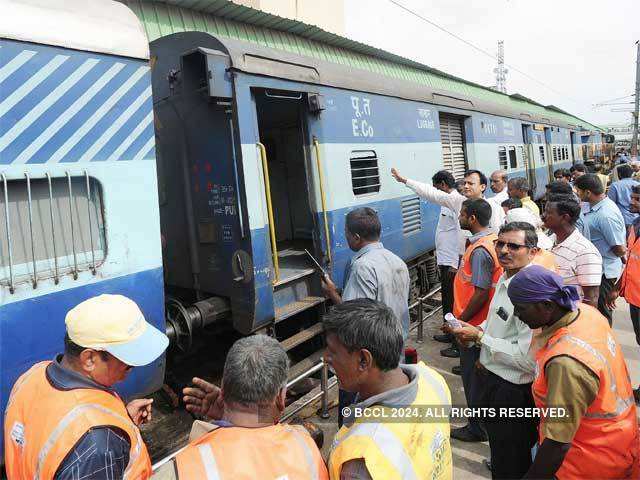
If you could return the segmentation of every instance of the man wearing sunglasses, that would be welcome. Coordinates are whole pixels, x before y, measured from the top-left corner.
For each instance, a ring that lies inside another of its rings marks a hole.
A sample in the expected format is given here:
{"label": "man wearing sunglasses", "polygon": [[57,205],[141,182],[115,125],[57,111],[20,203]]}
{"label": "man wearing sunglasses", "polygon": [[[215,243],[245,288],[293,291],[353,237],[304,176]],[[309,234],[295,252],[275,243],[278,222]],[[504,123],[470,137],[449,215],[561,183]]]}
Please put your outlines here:
{"label": "man wearing sunglasses", "polygon": [[[534,407],[531,387],[535,372],[535,361],[529,353],[533,334],[530,328],[514,315],[514,308],[506,292],[513,276],[518,272],[531,264],[538,251],[536,229],[526,222],[511,222],[502,227],[495,242],[495,253],[504,272],[499,279],[489,306],[486,319],[479,327],[462,321],[461,327],[451,330],[460,342],[480,345],[478,380],[483,387],[477,405],[496,408],[507,407]],[[490,444],[492,477],[496,479],[521,478],[531,466],[531,449],[536,442],[537,420],[533,418],[488,418],[484,422]]]}
{"label": "man wearing sunglasses", "polygon": [[150,459],[137,427],[151,418],[151,399],[136,399],[125,405],[113,388],[114,384],[124,380],[133,367],[147,365],[162,355],[168,345],[168,337],[147,322],[136,303],[122,295],[101,295],[84,301],[69,311],[65,318],[66,328],[64,352],[51,361],[39,362],[18,379],[10,395],[5,418],[5,463],[8,479],[43,478],[58,480],[84,478],[145,479],[151,476]]}

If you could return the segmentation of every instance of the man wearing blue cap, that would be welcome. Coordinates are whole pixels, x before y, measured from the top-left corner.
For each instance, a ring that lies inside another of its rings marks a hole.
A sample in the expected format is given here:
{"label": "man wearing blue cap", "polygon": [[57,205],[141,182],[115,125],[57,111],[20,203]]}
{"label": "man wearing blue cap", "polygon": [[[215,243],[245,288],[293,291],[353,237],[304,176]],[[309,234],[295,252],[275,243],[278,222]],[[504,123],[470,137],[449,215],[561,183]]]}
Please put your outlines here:
{"label": "man wearing blue cap", "polygon": [[64,354],[58,355],[53,361],[38,363],[19,378],[11,392],[5,418],[5,463],[8,479],[43,478],[58,480],[88,478],[124,478],[147,479],[151,473],[150,459],[137,426],[150,420],[152,399],[133,400],[126,406],[112,388],[115,383],[124,380],[133,367],[149,364],[162,355],[168,345],[168,337],[145,321],[144,316],[135,302],[121,295],[101,295],[84,301],[67,313]]}
{"label": "man wearing blue cap", "polygon": [[539,446],[533,463],[524,478],[538,479],[557,478],[640,479],[640,460],[637,416],[629,376],[622,352],[605,317],[593,307],[578,303],[579,296],[575,286],[565,286],[562,277],[542,267],[534,265],[515,274],[508,288],[508,294],[514,306],[514,313],[532,329],[542,329],[535,339],[540,347],[536,354],[536,373],[532,388],[536,406],[542,409],[552,407],[564,409],[554,417],[551,411],[541,421],[539,431]]}

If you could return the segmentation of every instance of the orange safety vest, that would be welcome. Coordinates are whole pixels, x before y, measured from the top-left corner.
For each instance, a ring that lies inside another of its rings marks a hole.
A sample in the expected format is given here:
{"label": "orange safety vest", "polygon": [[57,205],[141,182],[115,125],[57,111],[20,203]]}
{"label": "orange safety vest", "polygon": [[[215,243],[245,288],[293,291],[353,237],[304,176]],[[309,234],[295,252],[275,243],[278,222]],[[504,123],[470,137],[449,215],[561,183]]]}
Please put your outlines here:
{"label": "orange safety vest", "polygon": [[546,250],[540,249],[534,257],[531,263],[537,265],[541,266],[553,272],[557,272],[557,267],[554,255],[550,252]]}
{"label": "orange safety vest", "polygon": [[473,295],[475,290],[474,286],[471,282],[472,277],[471,262],[471,256],[475,249],[480,248],[484,248],[492,257],[494,264],[494,269],[492,275],[490,292],[488,300],[480,311],[475,314],[468,322],[472,325],[477,326],[486,319],[491,301],[498,281],[503,272],[503,270],[499,263],[495,250],[494,242],[499,237],[494,233],[492,233],[480,238],[467,248],[462,258],[460,266],[454,280],[453,290],[454,296],[453,315],[458,318],[467,306]]}
{"label": "orange safety vest", "polygon": [[640,239],[636,237],[635,228],[633,225],[628,236],[627,246],[628,256],[626,264],[621,277],[620,295],[622,296],[632,305],[640,307]]}
{"label": "orange safety vest", "polygon": [[65,391],[54,388],[46,377],[46,368],[51,362],[47,361],[36,364],[19,378],[12,389],[7,406],[4,427],[5,449],[5,468],[9,480],[40,479],[45,480],[52,479],[60,465],[71,450],[87,431],[96,426],[114,426],[127,433],[131,444],[129,462],[123,478],[132,480],[147,479],[151,476],[150,459],[137,427],[131,420],[124,404],[118,396],[99,389],[76,389]]}
{"label": "orange safety vest", "polygon": [[303,427],[295,425],[278,424],[272,426],[257,428],[233,427],[220,427],[210,432],[193,442],[176,456],[175,461],[179,480],[213,479],[224,480],[252,480],[257,478],[299,480],[328,480],[328,472],[317,446]]}
{"label": "orange safety vest", "polygon": [[[553,357],[568,356],[577,360],[596,374],[599,379],[599,390],[596,398],[583,416],[570,448],[556,474],[559,480],[592,478],[605,479],[621,479],[638,478],[632,476],[632,469],[638,468],[640,452],[640,442],[634,397],[627,369],[620,346],[616,342],[606,319],[595,308],[579,303],[579,314],[576,320],[568,326],[558,329],[536,355],[536,377],[532,386],[536,407],[562,407],[557,405],[548,405],[546,400],[548,388],[544,367]],[[544,440],[542,423],[539,438],[541,445]]]}

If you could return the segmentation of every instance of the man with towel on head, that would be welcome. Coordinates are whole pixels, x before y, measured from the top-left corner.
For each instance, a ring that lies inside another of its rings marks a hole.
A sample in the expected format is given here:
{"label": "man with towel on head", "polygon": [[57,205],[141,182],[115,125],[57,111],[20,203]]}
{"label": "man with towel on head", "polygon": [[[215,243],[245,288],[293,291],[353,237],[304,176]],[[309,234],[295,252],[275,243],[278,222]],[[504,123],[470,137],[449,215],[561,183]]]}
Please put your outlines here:
{"label": "man with towel on head", "polygon": [[565,418],[542,417],[539,430],[539,443],[534,462],[524,478],[556,478],[560,479],[579,478],[620,479],[640,478],[638,425],[632,389],[622,352],[605,317],[595,308],[578,302],[579,296],[575,286],[565,286],[562,277],[540,266],[533,265],[515,274],[508,288],[508,295],[514,306],[514,313],[533,330],[541,329],[536,338],[539,349],[536,354],[536,373],[532,388],[536,406],[540,408],[550,407],[565,408]]}

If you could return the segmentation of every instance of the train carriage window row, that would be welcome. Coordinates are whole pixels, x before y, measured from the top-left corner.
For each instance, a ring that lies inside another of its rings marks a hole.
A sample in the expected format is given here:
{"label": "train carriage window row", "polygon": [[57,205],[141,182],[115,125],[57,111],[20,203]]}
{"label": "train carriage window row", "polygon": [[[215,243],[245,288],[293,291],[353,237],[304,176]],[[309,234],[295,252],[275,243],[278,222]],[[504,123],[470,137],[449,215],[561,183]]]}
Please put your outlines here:
{"label": "train carriage window row", "polygon": [[380,188],[380,180],[378,164],[378,159],[375,151],[369,150],[358,150],[351,152],[350,164],[352,184],[352,188],[354,195],[358,196],[366,194],[375,193],[379,192]]}
{"label": "train carriage window row", "polygon": [[29,281],[36,289],[38,281],[47,278],[55,278],[56,284],[61,275],[76,275],[83,270],[94,271],[103,261],[106,254],[106,243],[101,184],[94,178],[86,176],[67,176],[31,179],[27,177],[23,179],[0,181],[0,284],[13,290],[13,285]]}

